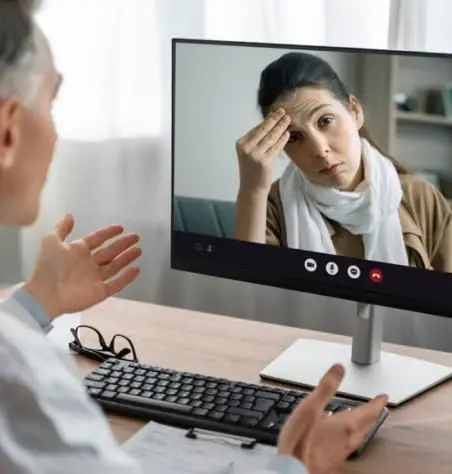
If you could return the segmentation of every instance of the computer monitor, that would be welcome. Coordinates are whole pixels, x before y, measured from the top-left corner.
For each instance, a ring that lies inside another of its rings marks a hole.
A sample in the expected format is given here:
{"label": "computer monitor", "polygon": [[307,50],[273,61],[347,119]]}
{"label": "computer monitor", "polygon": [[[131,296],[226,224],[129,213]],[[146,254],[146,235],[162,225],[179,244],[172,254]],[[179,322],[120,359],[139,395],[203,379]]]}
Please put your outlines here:
{"label": "computer monitor", "polygon": [[383,320],[377,309],[382,306],[452,317],[452,56],[359,49],[174,39],[172,45],[172,236],[171,265],[175,269],[357,301],[356,329],[351,346],[303,339],[297,341],[261,371],[261,377],[313,388],[330,365],[340,361],[348,369],[340,394],[365,400],[386,392],[393,407],[452,377],[452,368],[381,351]]}

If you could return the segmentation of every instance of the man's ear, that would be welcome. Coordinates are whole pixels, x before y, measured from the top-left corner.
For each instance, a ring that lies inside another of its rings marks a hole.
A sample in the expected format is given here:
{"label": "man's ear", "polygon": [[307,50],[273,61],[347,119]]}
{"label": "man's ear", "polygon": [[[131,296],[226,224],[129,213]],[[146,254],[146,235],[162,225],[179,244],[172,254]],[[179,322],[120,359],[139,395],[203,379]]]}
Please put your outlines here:
{"label": "man's ear", "polygon": [[14,163],[19,143],[20,129],[20,122],[22,114],[22,106],[20,101],[13,99],[7,100],[0,100],[0,172],[10,168]]}
{"label": "man's ear", "polygon": [[355,96],[351,96],[350,101],[351,111],[356,123],[357,129],[358,130],[359,130],[363,127],[364,123],[364,112],[362,106],[360,102]]}

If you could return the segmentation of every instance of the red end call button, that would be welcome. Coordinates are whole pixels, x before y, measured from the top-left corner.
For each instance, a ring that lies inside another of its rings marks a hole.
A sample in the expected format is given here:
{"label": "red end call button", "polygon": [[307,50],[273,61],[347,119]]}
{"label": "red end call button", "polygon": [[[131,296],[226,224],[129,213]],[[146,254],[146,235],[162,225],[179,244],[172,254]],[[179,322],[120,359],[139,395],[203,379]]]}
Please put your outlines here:
{"label": "red end call button", "polygon": [[375,283],[380,283],[383,279],[383,274],[381,270],[377,269],[372,269],[369,274],[370,280]]}

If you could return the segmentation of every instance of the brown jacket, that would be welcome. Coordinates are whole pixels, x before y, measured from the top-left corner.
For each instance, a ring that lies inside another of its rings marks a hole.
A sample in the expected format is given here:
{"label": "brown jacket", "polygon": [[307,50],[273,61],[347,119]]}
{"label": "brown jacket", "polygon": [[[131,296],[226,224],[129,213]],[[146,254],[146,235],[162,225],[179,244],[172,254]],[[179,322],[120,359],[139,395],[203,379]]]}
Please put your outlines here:
{"label": "brown jacket", "polygon": [[[433,269],[439,271],[452,272],[452,209],[450,204],[434,186],[411,175],[399,175],[403,192],[403,196],[399,211],[399,215],[410,266],[425,269]],[[279,181],[274,181],[268,199],[267,212],[266,243],[287,248],[286,230],[282,203],[279,190]],[[360,258],[364,258],[364,249],[362,238],[351,233],[338,224],[325,218],[335,248],[338,255]]]}

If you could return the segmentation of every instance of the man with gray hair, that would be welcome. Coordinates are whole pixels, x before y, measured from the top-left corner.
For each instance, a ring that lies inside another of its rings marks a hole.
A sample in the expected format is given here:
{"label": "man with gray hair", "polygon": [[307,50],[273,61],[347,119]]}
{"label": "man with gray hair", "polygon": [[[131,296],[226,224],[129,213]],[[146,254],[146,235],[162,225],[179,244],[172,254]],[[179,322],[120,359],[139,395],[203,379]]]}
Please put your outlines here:
{"label": "man with gray hair", "polygon": [[[47,473],[88,474],[139,473],[139,468],[118,446],[100,409],[88,396],[73,361],[50,344],[45,336],[55,318],[64,313],[82,311],[119,292],[138,276],[138,269],[130,265],[141,255],[137,234],[122,235],[124,229],[120,226],[111,226],[69,243],[65,242],[75,224],[72,216],[68,215],[43,240],[34,271],[23,286],[16,290],[11,297],[0,303],[0,474],[42,474]],[[56,134],[51,112],[52,104],[62,80],[54,65],[50,47],[43,34],[33,21],[33,12],[38,2],[30,0],[0,0],[0,223],[20,227],[32,224],[38,215],[40,197],[55,146]],[[335,393],[344,374],[341,366],[335,366],[325,376],[317,388],[294,412],[281,432],[276,455],[265,472],[327,474],[339,467],[373,426],[386,401],[384,396],[353,410],[328,417],[324,416],[324,407]],[[149,471],[155,471],[158,466],[149,466]]]}

